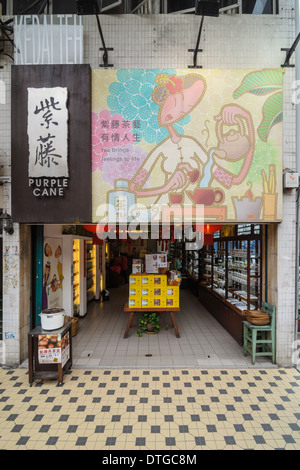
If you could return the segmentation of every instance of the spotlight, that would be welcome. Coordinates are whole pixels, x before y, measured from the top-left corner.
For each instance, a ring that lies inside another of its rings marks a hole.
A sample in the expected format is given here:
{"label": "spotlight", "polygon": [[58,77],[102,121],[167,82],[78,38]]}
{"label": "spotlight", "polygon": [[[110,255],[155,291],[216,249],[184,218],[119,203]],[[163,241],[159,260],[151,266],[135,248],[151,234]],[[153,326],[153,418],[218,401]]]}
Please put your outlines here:
{"label": "spotlight", "polygon": [[207,16],[211,16],[218,17],[219,15],[219,10],[220,0],[196,0],[195,5],[195,13],[196,15]]}
{"label": "spotlight", "polygon": [[102,5],[102,0],[76,0],[77,6],[77,11],[78,15],[90,15],[99,14],[101,13]]}

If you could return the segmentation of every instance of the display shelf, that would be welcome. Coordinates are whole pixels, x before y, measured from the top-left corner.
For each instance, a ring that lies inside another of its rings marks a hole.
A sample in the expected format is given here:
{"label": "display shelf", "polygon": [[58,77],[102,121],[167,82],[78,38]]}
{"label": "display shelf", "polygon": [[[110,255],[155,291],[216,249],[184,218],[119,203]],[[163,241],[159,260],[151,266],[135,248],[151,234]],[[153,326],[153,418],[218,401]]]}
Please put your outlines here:
{"label": "display shelf", "polygon": [[241,311],[257,309],[261,307],[262,275],[261,250],[261,232],[256,225],[254,230],[251,226],[249,230],[236,230],[237,234],[233,236],[223,237],[219,235],[215,238],[213,246],[208,246],[203,248],[202,252],[200,272],[201,272],[201,285],[217,294],[225,299],[228,303]]}
{"label": "display shelf", "polygon": [[190,251],[186,251],[186,263],[185,267],[186,273],[189,277],[196,281],[200,280],[199,279],[199,272],[200,274],[199,267],[199,259],[200,259],[198,250],[188,250]]}
{"label": "display shelf", "polygon": [[96,249],[95,245],[93,245],[92,241],[87,240],[86,243],[86,281],[87,299],[87,303],[95,298],[96,284]]}
{"label": "display shelf", "polygon": [[74,239],[73,242],[73,307],[74,315],[79,315],[80,313],[80,244],[78,239]]}

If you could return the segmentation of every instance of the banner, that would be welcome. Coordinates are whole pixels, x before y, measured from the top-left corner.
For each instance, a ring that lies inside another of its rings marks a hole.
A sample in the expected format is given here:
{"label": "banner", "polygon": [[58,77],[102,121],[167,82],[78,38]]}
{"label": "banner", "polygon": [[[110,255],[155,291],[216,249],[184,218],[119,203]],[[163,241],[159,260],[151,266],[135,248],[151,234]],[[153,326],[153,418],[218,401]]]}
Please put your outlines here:
{"label": "banner", "polygon": [[43,273],[43,282],[42,305],[43,310],[56,307],[61,307],[63,303],[63,262],[62,239],[58,238],[44,238]]}
{"label": "banner", "polygon": [[282,215],[282,79],[283,75],[282,69],[248,70],[244,69],[232,70],[133,69],[93,70],[92,76],[92,222],[130,222],[138,215],[146,222],[162,217],[165,210],[172,208],[176,211],[184,210],[196,221],[197,206],[204,206],[204,223],[280,222]]}

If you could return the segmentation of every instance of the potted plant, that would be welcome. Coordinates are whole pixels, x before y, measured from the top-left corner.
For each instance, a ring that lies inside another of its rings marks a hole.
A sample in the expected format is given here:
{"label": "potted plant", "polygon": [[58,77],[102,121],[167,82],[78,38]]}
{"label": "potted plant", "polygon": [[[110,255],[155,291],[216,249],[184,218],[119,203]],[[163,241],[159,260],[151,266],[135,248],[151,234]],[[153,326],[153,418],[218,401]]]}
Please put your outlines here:
{"label": "potted plant", "polygon": [[138,323],[139,327],[137,331],[138,336],[142,337],[143,333],[154,334],[158,332],[160,328],[160,315],[154,312],[146,312],[139,318]]}

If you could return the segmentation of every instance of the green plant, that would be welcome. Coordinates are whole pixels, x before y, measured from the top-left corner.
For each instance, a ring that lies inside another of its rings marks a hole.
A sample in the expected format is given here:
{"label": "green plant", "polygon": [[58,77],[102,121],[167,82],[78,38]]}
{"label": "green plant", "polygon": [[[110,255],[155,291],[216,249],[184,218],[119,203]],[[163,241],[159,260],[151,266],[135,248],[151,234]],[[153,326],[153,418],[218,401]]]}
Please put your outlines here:
{"label": "green plant", "polygon": [[250,93],[259,96],[263,96],[271,94],[266,100],[263,106],[262,111],[263,117],[257,131],[259,136],[262,141],[266,142],[268,138],[272,126],[281,122],[283,118],[283,103],[282,80],[283,75],[282,70],[273,69],[269,69],[251,72],[245,77],[240,85],[233,95],[235,99],[246,93]]}
{"label": "green plant", "polygon": [[138,327],[137,333],[139,337],[143,336],[144,331],[145,332],[153,332],[155,333],[159,331],[160,327],[160,315],[154,312],[146,312],[138,319],[138,323],[139,329]]}

